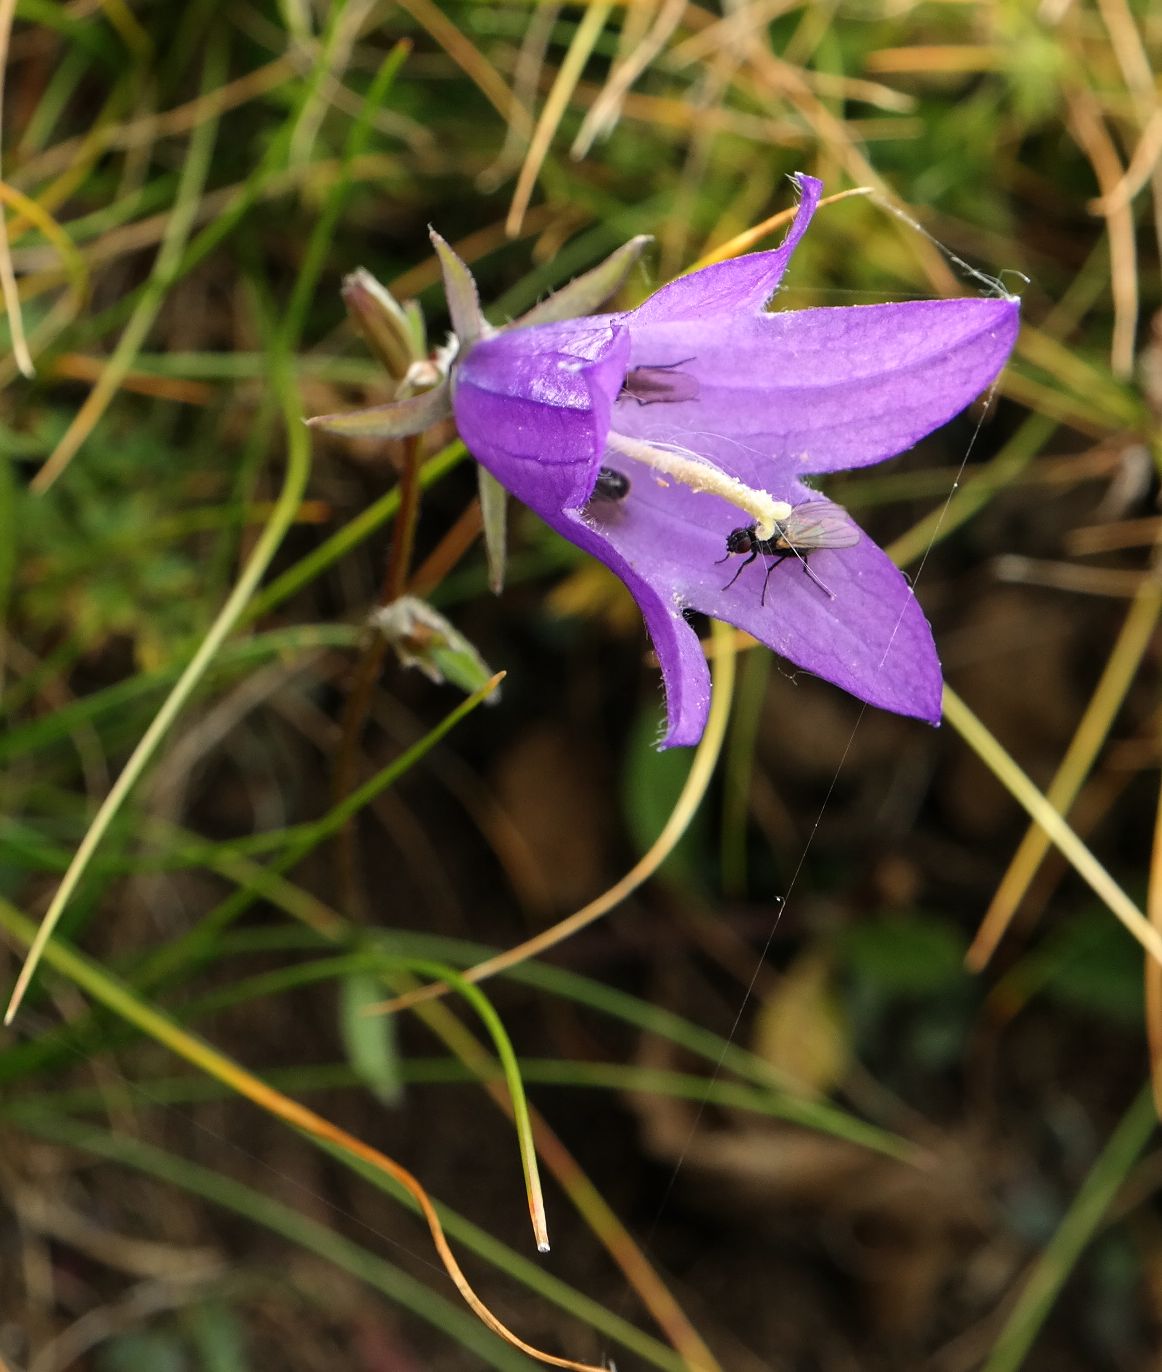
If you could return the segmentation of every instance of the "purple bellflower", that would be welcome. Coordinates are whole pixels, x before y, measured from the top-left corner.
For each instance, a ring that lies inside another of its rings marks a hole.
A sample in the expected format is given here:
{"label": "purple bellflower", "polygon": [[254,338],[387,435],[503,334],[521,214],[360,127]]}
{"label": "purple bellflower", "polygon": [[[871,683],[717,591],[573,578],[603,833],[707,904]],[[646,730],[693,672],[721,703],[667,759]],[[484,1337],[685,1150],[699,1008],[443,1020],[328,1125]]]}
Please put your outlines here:
{"label": "purple bellflower", "polygon": [[466,447],[493,477],[567,539],[603,562],[628,586],[643,614],[663,675],[668,720],[661,746],[694,744],[704,729],[711,685],[703,648],[685,616],[695,610],[742,628],[794,664],[877,706],[938,723],[943,679],[930,628],[904,576],[844,512],[805,480],[895,456],[958,413],[995,380],[1016,341],[1020,308],[1014,298],[938,300],[767,313],[766,308],[819,201],[821,182],[800,174],[801,205],[781,247],[719,263],[677,279],[628,312],[562,319],[542,310],[500,332],[483,323],[467,268],[438,240],[459,348],[450,364],[449,393],[432,392],[385,408],[382,432],[405,432],[387,413],[451,407]]}

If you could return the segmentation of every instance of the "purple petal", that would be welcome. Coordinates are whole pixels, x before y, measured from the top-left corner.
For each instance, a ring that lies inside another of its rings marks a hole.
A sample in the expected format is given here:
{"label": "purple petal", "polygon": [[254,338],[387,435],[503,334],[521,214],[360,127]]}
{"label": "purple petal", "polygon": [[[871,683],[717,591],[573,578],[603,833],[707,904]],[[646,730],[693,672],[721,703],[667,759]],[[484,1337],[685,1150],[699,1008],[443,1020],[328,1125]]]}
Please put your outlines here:
{"label": "purple petal", "polygon": [[751,484],[772,490],[799,477],[866,465],[901,452],[957,414],[995,380],[1014,345],[1019,323],[1019,303],[1011,299],[959,299],[814,309],[634,330],[631,366],[656,366],[678,359],[697,386],[697,403],[648,407],[618,404],[613,428],[632,436],[681,442]]}
{"label": "purple petal", "polygon": [[508,490],[551,522],[550,515],[581,505],[592,491],[604,449],[613,403],[626,375],[630,335],[613,316],[505,332],[476,343],[457,364],[453,374],[453,407],[459,432],[471,452]]}
{"label": "purple petal", "polygon": [[676,280],[661,288],[626,318],[630,327],[685,321],[697,325],[710,316],[759,310],[774,294],[796,245],[808,227],[822,191],[822,182],[800,173],[795,179],[801,191],[801,202],[784,242],[775,250],[750,254],[713,265]]}
{"label": "purple petal", "polygon": [[[790,662],[827,680],[870,704],[937,724],[941,716],[942,675],[931,631],[907,581],[882,550],[865,535],[857,545],[844,549],[811,551],[807,564],[794,555],[771,569],[763,602],[763,585],[769,559],[761,555],[743,571],[731,586],[713,591],[699,608],[752,634]],[[738,559],[733,559],[718,571],[738,571]]]}
{"label": "purple petal", "polygon": [[694,746],[702,736],[709,708],[710,675],[700,640],[683,618],[681,611],[688,602],[673,592],[666,580],[644,575],[616,548],[601,529],[586,523],[582,515],[572,512],[545,517],[548,523],[569,540],[608,566],[626,585],[641,610],[661,671],[665,693],[667,726],[659,747]]}
{"label": "purple petal", "polygon": [[[809,555],[812,578],[794,554],[772,570],[763,603],[763,589],[769,558],[761,554],[745,568],[741,557],[725,557],[726,536],[743,521],[736,509],[717,499],[673,486],[663,487],[635,463],[619,463],[631,482],[630,495],[612,508],[595,501],[586,512],[591,537],[582,544],[633,586],[624,569],[676,607],[688,605],[742,628],[795,664],[880,707],[934,722],[940,721],[941,672],[930,630],[905,578],[866,534],[851,548],[813,550]],[[799,489],[790,497],[819,501],[819,495]]]}

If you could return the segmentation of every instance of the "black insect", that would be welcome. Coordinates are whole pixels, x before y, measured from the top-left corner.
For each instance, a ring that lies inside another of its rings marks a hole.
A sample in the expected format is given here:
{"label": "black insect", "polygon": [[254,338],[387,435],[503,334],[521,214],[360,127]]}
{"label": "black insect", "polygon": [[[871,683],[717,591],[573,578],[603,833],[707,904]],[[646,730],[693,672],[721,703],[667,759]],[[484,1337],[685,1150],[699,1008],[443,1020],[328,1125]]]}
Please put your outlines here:
{"label": "black insect", "polygon": [[630,398],[642,406],[657,403],[696,400],[699,395],[699,385],[696,378],[677,369],[696,359],[692,357],[671,363],[636,367],[629,370],[618,398]]}
{"label": "black insect", "polygon": [[624,500],[628,495],[631,483],[626,475],[612,468],[604,466],[600,468],[593,492],[592,498],[616,502]]}
{"label": "black insect", "polygon": [[745,568],[761,554],[772,559],[767,565],[761,598],[763,605],[770,576],[774,569],[789,557],[799,557],[805,573],[833,600],[835,596],[808,565],[810,552],[823,548],[839,549],[852,546],[859,541],[859,532],[847,519],[843,511],[829,501],[808,501],[794,508],[784,520],[774,522],[774,535],[768,539],[758,539],[755,524],[734,529],[726,539],[726,556],[718,561],[725,562],[733,555],[746,554],[746,558],[726,587],[732,586]]}

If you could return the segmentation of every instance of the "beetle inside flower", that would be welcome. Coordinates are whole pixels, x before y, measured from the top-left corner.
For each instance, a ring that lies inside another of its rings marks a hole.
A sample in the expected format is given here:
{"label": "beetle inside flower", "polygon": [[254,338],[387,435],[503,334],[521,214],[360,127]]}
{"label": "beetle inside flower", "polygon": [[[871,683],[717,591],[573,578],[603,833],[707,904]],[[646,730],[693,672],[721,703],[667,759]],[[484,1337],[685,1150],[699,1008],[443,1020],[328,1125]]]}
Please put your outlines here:
{"label": "beetle inside flower", "polygon": [[[931,632],[905,578],[880,549],[806,480],[893,457],[957,414],[996,379],[1016,339],[1020,308],[1014,298],[940,300],[771,312],[765,310],[822,194],[818,180],[799,175],[800,206],[783,245],[696,271],[659,289],[635,310],[491,330],[481,319],[466,267],[438,240],[459,348],[450,372],[450,401],[459,431],[471,453],[496,479],[565,537],[603,562],[621,578],[639,603],[662,670],[668,719],[662,746],[695,743],[706,724],[710,685],[705,656],[686,615],[692,609],[742,628],[795,664],[880,707],[938,723],[942,680]],[[734,572],[717,564],[730,552],[758,553]]]}

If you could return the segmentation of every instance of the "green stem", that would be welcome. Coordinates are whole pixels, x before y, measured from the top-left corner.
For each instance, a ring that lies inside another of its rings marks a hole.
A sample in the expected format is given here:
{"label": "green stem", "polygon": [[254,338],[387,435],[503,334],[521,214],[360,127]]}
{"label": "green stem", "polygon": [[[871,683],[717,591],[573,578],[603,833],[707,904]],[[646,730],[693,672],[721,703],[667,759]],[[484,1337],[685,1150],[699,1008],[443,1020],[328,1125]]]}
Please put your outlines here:
{"label": "green stem", "polygon": [[1037,1260],[981,1372],[1015,1372],[1024,1361],[1065,1282],[1103,1219],[1126,1175],[1149,1140],[1158,1122],[1150,1084],[1139,1093],[1094,1165],[1051,1241]]}
{"label": "green stem", "polygon": [[309,444],[284,350],[272,346],[273,377],[282,407],[287,436],[287,464],[281,489],[270,518],[234,588],[194,656],[154,718],[94,818],[45,915],[16,984],[5,1017],[5,1024],[13,1020],[46,946],[65,909],[113,821],[156,752],[159,745],[205,675],[224,642],[239,620],[294,519],[306,487],[309,470]]}

